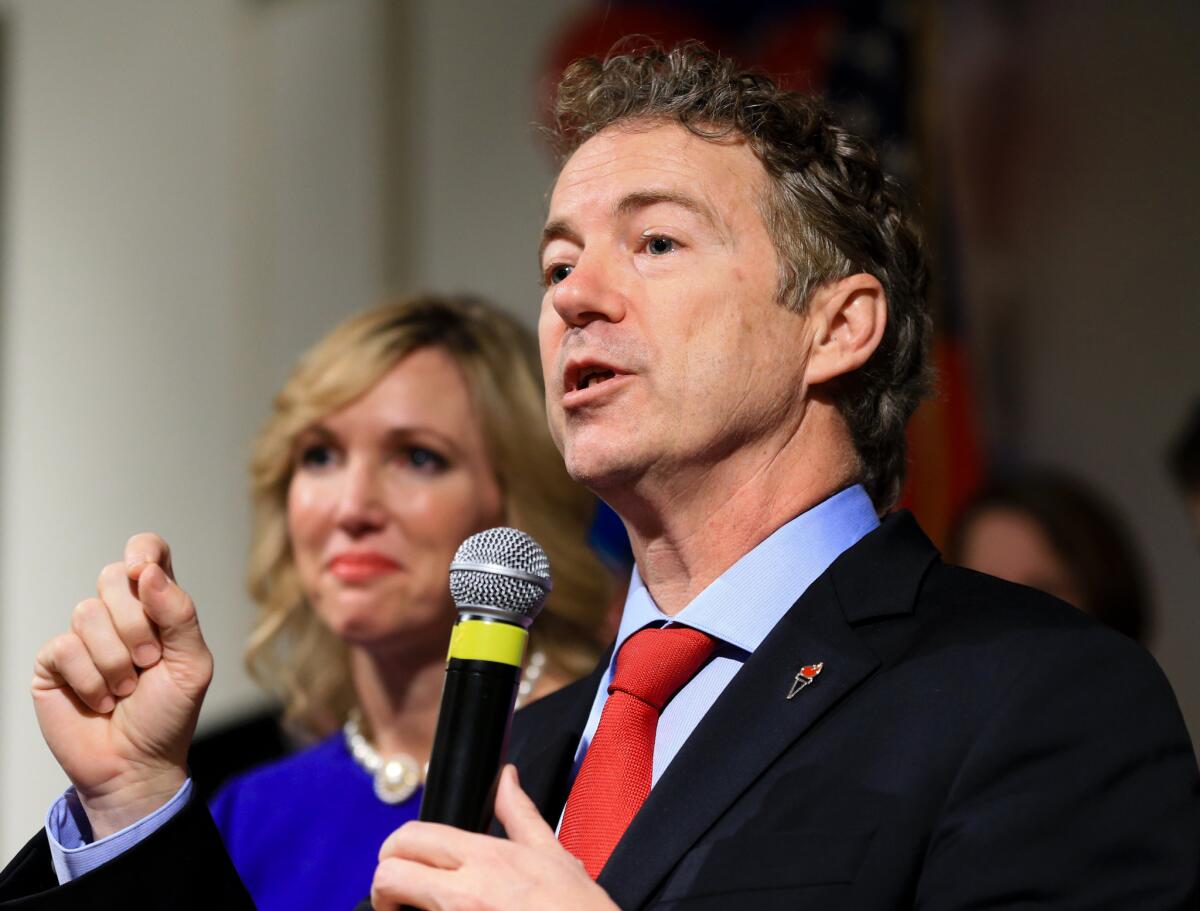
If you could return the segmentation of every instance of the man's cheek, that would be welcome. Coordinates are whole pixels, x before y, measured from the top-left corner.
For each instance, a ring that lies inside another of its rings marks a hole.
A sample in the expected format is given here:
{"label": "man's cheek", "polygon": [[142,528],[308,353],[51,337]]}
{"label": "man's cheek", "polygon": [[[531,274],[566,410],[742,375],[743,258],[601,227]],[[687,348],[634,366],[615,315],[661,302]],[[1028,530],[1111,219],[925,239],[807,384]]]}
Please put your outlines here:
{"label": "man's cheek", "polygon": [[561,455],[564,451],[564,416],[560,401],[547,388],[546,397],[546,414],[548,427],[553,441]]}

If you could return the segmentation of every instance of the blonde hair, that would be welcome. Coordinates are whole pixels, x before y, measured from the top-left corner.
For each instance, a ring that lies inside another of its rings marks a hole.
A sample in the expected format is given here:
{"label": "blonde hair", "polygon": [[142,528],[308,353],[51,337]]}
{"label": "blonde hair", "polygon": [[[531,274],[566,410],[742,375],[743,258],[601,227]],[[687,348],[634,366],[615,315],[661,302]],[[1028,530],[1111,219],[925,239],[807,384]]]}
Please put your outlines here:
{"label": "blonde hair", "polygon": [[528,532],[543,545],[551,561],[555,589],[531,633],[533,645],[545,651],[550,671],[575,678],[590,669],[598,651],[595,633],[604,615],[610,579],[586,541],[596,500],[569,478],[546,425],[542,384],[534,337],[513,319],[479,299],[422,296],[367,311],[342,323],[305,355],[274,402],[274,411],[256,441],[251,462],[253,533],[248,576],[249,589],[260,610],[246,651],[246,664],[252,675],[283,702],[286,721],[319,736],[334,730],[356,705],[346,645],[317,618],[307,601],[294,562],[288,534],[286,495],[292,478],[295,440],[305,429],[364,394],[404,357],[419,349],[434,347],[447,352],[461,368],[480,418],[490,460],[505,503],[504,523]]}

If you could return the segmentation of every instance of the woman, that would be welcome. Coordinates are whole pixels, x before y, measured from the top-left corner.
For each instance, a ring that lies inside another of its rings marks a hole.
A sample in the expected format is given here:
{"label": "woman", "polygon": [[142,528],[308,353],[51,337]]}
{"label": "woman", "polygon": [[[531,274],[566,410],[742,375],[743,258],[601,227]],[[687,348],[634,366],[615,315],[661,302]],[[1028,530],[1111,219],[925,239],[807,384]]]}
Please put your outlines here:
{"label": "woman", "polygon": [[279,396],[252,455],[254,541],[250,564],[250,589],[261,610],[247,653],[251,672],[284,702],[286,719],[323,738],[314,747],[231,781],[212,801],[213,814],[242,878],[262,910],[351,907],[368,892],[379,846],[391,831],[418,814],[421,773],[432,746],[451,626],[456,616],[448,591],[448,564],[464,537],[504,523],[526,530],[546,548],[552,564],[555,590],[531,632],[530,658],[522,683],[523,696],[536,696],[586,671],[596,659],[593,631],[603,619],[606,574],[585,543],[594,500],[569,480],[546,427],[535,342],[515,321],[477,300],[424,298],[377,309],[346,321],[305,356]]}
{"label": "woman", "polygon": [[979,492],[968,505],[951,531],[947,559],[966,567],[1047,592],[1067,602],[1105,624],[1144,644],[1150,633],[1152,610],[1142,562],[1125,524],[1099,494],[1080,481],[1051,470],[1031,470],[997,480]]}

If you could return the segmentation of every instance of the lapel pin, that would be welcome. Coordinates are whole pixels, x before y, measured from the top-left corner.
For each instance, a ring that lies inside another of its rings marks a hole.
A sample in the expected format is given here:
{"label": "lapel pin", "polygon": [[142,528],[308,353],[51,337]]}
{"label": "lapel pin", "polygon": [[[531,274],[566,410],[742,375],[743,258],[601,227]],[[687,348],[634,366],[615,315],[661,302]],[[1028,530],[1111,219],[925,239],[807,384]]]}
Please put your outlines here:
{"label": "lapel pin", "polygon": [[795,676],[794,681],[787,695],[787,700],[793,699],[800,691],[813,682],[816,677],[820,674],[823,668],[823,662],[807,665],[801,668]]}

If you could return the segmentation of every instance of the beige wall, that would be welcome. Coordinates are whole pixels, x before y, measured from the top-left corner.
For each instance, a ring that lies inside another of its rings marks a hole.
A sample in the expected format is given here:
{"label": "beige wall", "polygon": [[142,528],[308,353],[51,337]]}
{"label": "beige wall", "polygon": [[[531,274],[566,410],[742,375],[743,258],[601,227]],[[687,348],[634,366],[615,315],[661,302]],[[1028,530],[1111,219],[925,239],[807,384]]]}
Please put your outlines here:
{"label": "beige wall", "polygon": [[33,657],[40,642],[63,630],[73,604],[92,593],[96,573],[137,529],[157,529],[174,544],[181,579],[196,597],[218,668],[203,719],[217,718],[257,699],[238,659],[251,612],[241,584],[247,538],[244,472],[248,444],[293,356],[341,316],[374,300],[381,290],[378,237],[380,153],[376,135],[375,4],[362,1],[271,3],[109,0],[101,4],[31,0],[5,4],[8,39],[0,429],[0,854],[11,855],[38,824],[64,780],[37,733],[28,694]]}
{"label": "beige wall", "polygon": [[134,530],[158,529],[175,547],[180,576],[197,600],[218,670],[200,722],[203,728],[255,702],[258,696],[239,665],[250,610],[241,582],[247,537],[244,466],[251,438],[295,357],[342,317],[391,293],[422,287],[486,293],[532,320],[537,300],[534,248],[551,171],[532,139],[532,85],[549,32],[580,2],[549,5],[533,0],[495,4],[374,0],[282,0],[276,2],[165,0],[6,0],[0,4],[8,32],[3,288],[0,309],[0,854],[10,856],[38,825],[64,781],[37,732],[27,692],[33,657],[41,642],[64,629],[72,605],[91,593],[96,573]]}

